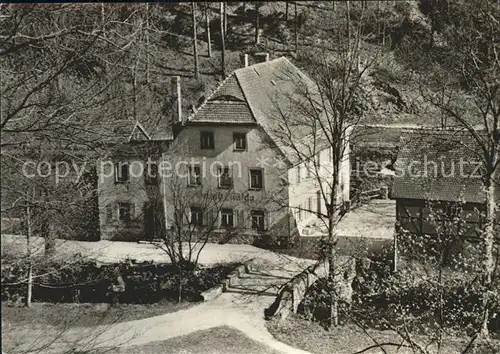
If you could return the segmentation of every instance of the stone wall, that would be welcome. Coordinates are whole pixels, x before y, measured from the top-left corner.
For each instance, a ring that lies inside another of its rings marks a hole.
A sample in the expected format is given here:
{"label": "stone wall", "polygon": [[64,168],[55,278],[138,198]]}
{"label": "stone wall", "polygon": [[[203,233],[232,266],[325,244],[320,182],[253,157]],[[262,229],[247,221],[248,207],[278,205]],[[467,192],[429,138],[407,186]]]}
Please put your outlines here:
{"label": "stone wall", "polygon": [[[309,287],[313,285],[319,278],[326,278],[329,274],[328,262],[324,261],[309,267],[305,270],[297,275],[281,289],[274,303],[266,311],[266,318],[275,317],[282,320],[287,318],[292,313],[296,313]],[[337,272],[334,277],[338,284],[338,288],[340,293],[340,300],[351,304],[352,294],[352,282],[356,274],[355,265],[355,260],[351,258],[344,258],[338,260]]]}

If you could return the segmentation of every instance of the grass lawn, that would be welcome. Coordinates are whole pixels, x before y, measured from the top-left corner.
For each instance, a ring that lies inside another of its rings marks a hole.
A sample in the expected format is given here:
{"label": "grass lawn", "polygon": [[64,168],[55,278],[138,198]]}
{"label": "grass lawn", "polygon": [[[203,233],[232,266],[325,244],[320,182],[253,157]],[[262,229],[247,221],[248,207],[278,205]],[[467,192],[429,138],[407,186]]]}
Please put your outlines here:
{"label": "grass lawn", "polygon": [[232,354],[236,353],[243,354],[278,354],[281,353],[270,348],[249,338],[241,331],[225,326],[211,328],[207,330],[198,331],[190,334],[169,339],[170,340],[161,341],[139,346],[134,346],[109,351],[106,353],[115,354],[211,354]]}
{"label": "grass lawn", "polygon": [[134,320],[160,315],[184,309],[196,305],[196,303],[185,302],[181,303],[165,302],[167,301],[153,304],[118,304],[114,306],[104,303],[100,304],[86,303],[61,303],[57,304],[47,303],[33,303],[31,308],[15,306],[2,302],[2,318],[3,326],[19,327],[24,326],[30,327],[51,326],[57,328],[67,328],[69,325],[74,326],[94,326],[100,324],[109,324]]}
{"label": "grass lawn", "polygon": [[[375,339],[379,343],[401,343],[401,340],[395,332],[391,331],[369,330],[365,333],[362,329],[354,325],[345,325],[330,331],[326,331],[317,323],[296,317],[291,317],[286,320],[281,322],[275,321],[269,322],[268,327],[269,331],[274,335],[276,339],[291,346],[317,354],[340,354],[347,353],[351,354],[359,352],[375,344],[375,343],[370,337]],[[442,353],[448,354],[457,353],[461,353],[466,345],[458,338],[454,338],[445,341]],[[483,354],[500,352],[500,341],[492,341],[488,348],[479,348],[471,353]],[[390,354],[395,353],[402,354],[413,353],[410,348],[401,348],[398,350],[396,346],[384,346],[385,351]],[[381,353],[379,348],[374,348],[363,353]],[[423,342],[428,338],[418,338],[418,342]]]}

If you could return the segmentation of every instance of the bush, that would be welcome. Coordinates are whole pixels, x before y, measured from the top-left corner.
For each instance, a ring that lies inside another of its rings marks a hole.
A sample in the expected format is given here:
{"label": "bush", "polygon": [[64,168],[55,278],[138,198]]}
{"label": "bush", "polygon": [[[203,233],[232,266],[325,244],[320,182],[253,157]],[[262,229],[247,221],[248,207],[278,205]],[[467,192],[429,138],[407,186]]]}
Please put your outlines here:
{"label": "bush", "polygon": [[[450,277],[440,283],[436,277],[422,278],[417,280],[412,276],[405,274],[390,275],[385,268],[371,269],[363,274],[359,274],[356,280],[353,313],[357,320],[373,327],[386,329],[386,324],[391,323],[394,327],[403,324],[403,317],[409,329],[419,332],[435,331],[441,325],[451,330],[470,333],[480,325],[483,299],[486,292],[478,282],[456,277]],[[500,325],[496,318],[500,315],[499,294],[492,293],[489,300],[489,327],[492,332],[500,332]]]}
{"label": "bush", "polygon": [[[177,300],[180,277],[177,268],[169,264],[155,264],[151,262],[136,263],[132,261],[128,261],[107,265],[100,265],[81,258],[71,262],[52,262],[34,269],[34,279],[32,300],[40,302],[86,302],[95,303],[117,301],[121,303],[154,303],[163,300]],[[200,268],[187,272],[182,278],[183,283],[182,294],[183,300],[192,301],[201,301],[201,293],[213,287],[226,277],[239,264],[222,264],[209,268]],[[2,266],[2,301],[20,301],[26,297],[26,266],[19,263],[4,264]],[[112,289],[118,277],[122,278],[125,285],[122,292],[113,292]]]}
{"label": "bush", "polygon": [[[440,283],[435,276],[423,277],[415,277],[414,272],[393,274],[391,260],[382,254],[377,258],[372,259],[368,267],[358,262],[356,271],[357,275],[353,283],[353,300],[351,308],[340,306],[340,322],[348,322],[353,321],[369,327],[380,329],[389,329],[388,324],[397,327],[403,325],[403,319],[409,331],[422,334],[433,334],[441,326],[452,332],[471,335],[481,324],[482,305],[485,294],[489,296],[489,332],[500,334],[500,292],[494,291],[487,292],[476,279],[471,280],[459,275],[448,276]],[[311,320],[317,321],[323,324],[328,324],[330,319],[330,297],[325,282],[319,281],[309,288],[303,300],[299,306],[299,313]],[[442,298],[442,306],[439,305]]]}

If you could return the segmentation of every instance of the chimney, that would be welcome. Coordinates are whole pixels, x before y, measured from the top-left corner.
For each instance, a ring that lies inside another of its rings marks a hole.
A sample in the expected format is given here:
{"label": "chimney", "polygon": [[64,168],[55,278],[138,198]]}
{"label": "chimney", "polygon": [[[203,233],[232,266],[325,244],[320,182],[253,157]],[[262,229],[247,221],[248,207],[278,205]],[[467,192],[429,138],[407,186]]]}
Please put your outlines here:
{"label": "chimney", "polygon": [[176,98],[176,103],[177,119],[178,123],[182,123],[182,105],[181,84],[181,80],[180,76],[175,76],[173,77],[172,78],[172,91],[175,92]]}
{"label": "chimney", "polygon": [[247,67],[249,66],[248,55],[249,54],[243,54],[240,56],[241,62],[242,67]]}
{"label": "chimney", "polygon": [[260,63],[269,61],[269,53],[265,53],[261,52],[262,53],[255,53],[254,56],[255,57],[257,62]]}

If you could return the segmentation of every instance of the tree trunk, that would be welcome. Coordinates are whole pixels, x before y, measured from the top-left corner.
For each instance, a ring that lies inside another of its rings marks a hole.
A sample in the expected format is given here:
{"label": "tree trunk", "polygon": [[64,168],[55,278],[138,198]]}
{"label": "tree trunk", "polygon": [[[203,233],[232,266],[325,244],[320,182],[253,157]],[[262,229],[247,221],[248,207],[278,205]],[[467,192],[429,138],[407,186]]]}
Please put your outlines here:
{"label": "tree trunk", "polygon": [[382,46],[385,47],[386,30],[386,24],[384,19],[382,30]]}
{"label": "tree trunk", "polygon": [[297,54],[298,50],[298,18],[297,7],[297,3],[295,0],[294,5],[294,28],[295,46],[295,51]]}
{"label": "tree trunk", "polygon": [[[339,323],[338,308],[338,304],[337,287],[335,283],[335,260],[336,256],[335,251],[336,237],[333,230],[335,221],[334,222],[335,214],[334,205],[332,202],[331,210],[329,211],[328,230],[329,235],[328,236],[328,265],[329,269],[328,278],[328,282],[330,285],[330,327],[337,327]],[[335,199],[336,199],[336,192],[332,192]]]}
{"label": "tree trunk", "polygon": [[[491,287],[493,278],[493,274],[495,266],[494,255],[494,251],[495,229],[494,231],[496,209],[495,196],[495,171],[491,171],[487,177],[485,185],[486,189],[486,211],[485,220],[484,237],[483,244],[484,242],[483,283],[487,290],[491,291]],[[489,313],[488,308],[488,300],[486,296],[484,300],[483,300],[484,314],[481,327],[481,335],[484,339],[489,337],[488,326]],[[496,159],[493,159],[493,166],[496,161]]]}
{"label": "tree trunk", "polygon": [[146,81],[148,85],[150,82],[150,72],[149,53],[149,3],[146,3],[146,31],[145,35],[146,39],[146,54],[145,52],[146,57],[145,62],[146,60],[145,66],[146,64]]}
{"label": "tree trunk", "polygon": [[105,20],[105,3],[101,3],[101,25],[104,26]]}
{"label": "tree trunk", "polygon": [[208,53],[208,57],[211,58],[212,56],[211,38],[210,31],[210,23],[208,7],[209,9],[209,3],[207,2],[205,2],[205,11],[206,29],[207,37]]}
{"label": "tree trunk", "polygon": [[182,302],[182,298],[183,282],[183,276],[181,268],[179,271],[179,277],[178,294],[178,302],[180,303]]}
{"label": "tree trunk", "polygon": [[255,6],[256,13],[255,26],[255,44],[259,44],[260,42],[260,19],[259,10],[260,6],[261,5],[257,4]]}
{"label": "tree trunk", "polygon": [[347,34],[348,52],[348,56],[350,56],[351,50],[351,38],[350,19],[350,1],[348,0],[346,1],[347,11]]}
{"label": "tree trunk", "polygon": [[224,33],[227,34],[227,25],[228,27],[227,22],[228,24],[227,17],[227,4],[226,2],[222,3],[224,4],[223,10],[224,14]]}
{"label": "tree trunk", "polygon": [[137,120],[137,68],[138,60],[137,60],[133,68],[133,114],[134,120]]}
{"label": "tree trunk", "polygon": [[55,242],[54,221],[51,212],[46,206],[42,212],[41,219],[41,234],[44,240],[44,254],[47,256],[52,256],[55,252]]}
{"label": "tree trunk", "polygon": [[197,31],[196,10],[196,2],[192,2],[192,11],[193,31],[193,48],[194,54],[193,52],[194,58],[195,74],[195,78],[198,79],[199,77],[199,67],[198,60],[197,39]]}
{"label": "tree trunk", "polygon": [[288,22],[289,7],[289,3],[287,0],[285,3],[286,7],[285,12],[285,21]]}
{"label": "tree trunk", "polygon": [[220,22],[221,42],[221,52],[222,75],[224,79],[226,76],[225,55],[225,41],[224,20],[224,6],[223,2],[220,2]]}
{"label": "tree trunk", "polygon": [[27,293],[25,303],[26,307],[30,307],[32,299],[32,283],[33,279],[32,272],[31,249],[32,224],[31,206],[28,205],[26,209],[27,236],[26,237],[27,252],[28,264],[28,272],[27,289]]}

